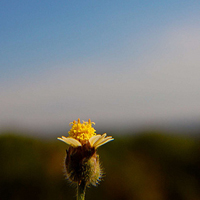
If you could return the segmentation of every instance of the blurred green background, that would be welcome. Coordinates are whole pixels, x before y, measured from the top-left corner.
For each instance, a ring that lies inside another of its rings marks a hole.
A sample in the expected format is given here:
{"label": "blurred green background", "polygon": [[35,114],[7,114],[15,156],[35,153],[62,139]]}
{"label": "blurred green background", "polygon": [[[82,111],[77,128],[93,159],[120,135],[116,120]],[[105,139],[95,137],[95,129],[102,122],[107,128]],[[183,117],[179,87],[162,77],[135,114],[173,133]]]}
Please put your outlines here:
{"label": "blurred green background", "polygon": [[[89,200],[95,199],[118,200],[200,200],[200,153],[199,138],[167,133],[160,131],[145,131],[132,136],[128,133],[125,137],[120,136],[116,137],[114,141],[99,148],[98,151],[105,174],[102,182],[96,187],[88,188],[86,192],[86,199]],[[11,200],[41,199],[45,200],[62,199],[76,199],[76,187],[72,185],[64,178],[63,167],[63,163],[65,155],[66,144],[56,140],[56,136],[54,139],[44,139],[25,136],[11,132],[5,132],[0,134],[0,200]]]}

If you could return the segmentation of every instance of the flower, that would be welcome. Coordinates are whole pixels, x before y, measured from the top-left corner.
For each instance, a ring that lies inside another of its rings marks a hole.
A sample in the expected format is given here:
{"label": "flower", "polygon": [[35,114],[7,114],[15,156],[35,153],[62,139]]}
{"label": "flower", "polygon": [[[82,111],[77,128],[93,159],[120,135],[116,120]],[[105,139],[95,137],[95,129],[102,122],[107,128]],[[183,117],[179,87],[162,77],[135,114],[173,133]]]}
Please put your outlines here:
{"label": "flower", "polygon": [[80,123],[80,119],[77,120],[79,121],[75,121],[75,120],[68,125],[71,125],[72,123],[72,127],[71,130],[67,133],[69,133],[69,137],[62,136],[61,139],[59,136],[57,139],[64,142],[69,145],[75,148],[79,146],[82,146],[86,144],[90,144],[90,147],[94,147],[96,149],[104,144],[113,140],[115,139],[110,136],[106,137],[106,133],[105,133],[102,135],[98,134],[98,135],[95,134],[96,130],[91,125],[96,123],[92,122],[91,121],[89,118],[88,122],[83,121],[83,123]]}
{"label": "flower", "polygon": [[99,162],[99,156],[97,153],[97,148],[113,140],[112,136],[106,136],[106,132],[102,135],[96,134],[96,130],[91,125],[96,124],[89,119],[88,122],[84,121],[81,124],[80,119],[76,121],[71,122],[72,126],[69,132],[69,137],[62,136],[57,138],[59,140],[69,145],[69,147],[66,151],[67,155],[66,154],[65,165],[66,175],[68,179],[72,182],[77,182],[79,186],[84,183],[85,186],[89,186],[90,184],[95,185],[99,182],[102,176],[102,171],[101,166]]}

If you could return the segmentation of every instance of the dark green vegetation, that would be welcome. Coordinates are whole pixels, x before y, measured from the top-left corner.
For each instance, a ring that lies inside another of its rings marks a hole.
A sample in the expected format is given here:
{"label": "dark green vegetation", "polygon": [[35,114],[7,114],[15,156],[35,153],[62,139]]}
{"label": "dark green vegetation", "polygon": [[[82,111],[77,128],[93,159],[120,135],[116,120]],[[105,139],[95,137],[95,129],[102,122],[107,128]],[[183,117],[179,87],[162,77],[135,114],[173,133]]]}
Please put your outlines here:
{"label": "dark green vegetation", "polygon": [[[115,140],[99,148],[98,151],[106,175],[104,179],[98,187],[92,187],[86,190],[86,200],[96,200],[100,199],[109,200],[194,200],[200,200],[200,150],[199,139],[174,135],[170,135],[159,133],[143,133],[135,136],[120,138],[115,138]],[[62,199],[75,200],[76,193],[75,186],[71,185],[64,179],[63,172],[63,163],[65,155],[66,144],[56,140],[51,141],[47,141],[21,136],[4,134],[0,136],[0,200],[29,200],[33,199],[42,200],[60,200]]]}

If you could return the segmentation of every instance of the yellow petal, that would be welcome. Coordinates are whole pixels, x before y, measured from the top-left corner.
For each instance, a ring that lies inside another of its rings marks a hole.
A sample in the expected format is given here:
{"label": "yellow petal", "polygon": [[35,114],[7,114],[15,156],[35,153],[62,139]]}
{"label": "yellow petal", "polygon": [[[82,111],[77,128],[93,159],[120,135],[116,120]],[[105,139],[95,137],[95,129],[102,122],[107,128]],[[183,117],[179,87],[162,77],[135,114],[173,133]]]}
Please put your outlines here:
{"label": "yellow petal", "polygon": [[106,133],[102,134],[104,135],[100,135],[102,136],[97,140],[96,141],[93,145],[94,146],[95,146],[99,143],[100,143],[105,139],[106,135]]}
{"label": "yellow petal", "polygon": [[99,135],[92,136],[89,140],[91,147],[93,147],[95,142],[98,140],[100,140],[98,139],[102,137],[102,135],[98,134]]}
{"label": "yellow petal", "polygon": [[69,145],[75,147],[82,146],[82,144],[77,140],[73,138],[69,137],[62,136],[62,138],[60,138],[58,137],[57,139],[64,142]]}
{"label": "yellow petal", "polygon": [[108,142],[112,141],[113,140],[115,139],[113,138],[110,136],[105,138],[99,142],[97,141],[94,146],[96,149],[101,146],[107,143]]}

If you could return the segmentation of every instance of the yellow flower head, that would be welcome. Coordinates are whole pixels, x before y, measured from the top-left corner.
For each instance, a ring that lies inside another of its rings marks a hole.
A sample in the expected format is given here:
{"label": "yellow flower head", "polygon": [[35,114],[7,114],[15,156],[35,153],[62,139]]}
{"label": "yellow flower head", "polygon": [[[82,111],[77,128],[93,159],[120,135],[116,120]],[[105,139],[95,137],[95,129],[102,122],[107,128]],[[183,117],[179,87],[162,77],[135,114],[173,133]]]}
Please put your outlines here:
{"label": "yellow flower head", "polygon": [[86,184],[86,186],[92,185],[96,185],[101,179],[103,173],[99,161],[99,157],[96,150],[99,147],[113,140],[112,136],[106,137],[106,132],[102,135],[98,134],[96,135],[96,131],[92,126],[93,122],[89,119],[87,123],[84,120],[82,124],[79,119],[76,121],[71,122],[72,126],[69,132],[69,137],[62,136],[57,139],[69,145],[69,147],[66,151],[67,155],[66,156],[65,163],[66,175],[69,180],[73,182],[77,182],[79,186],[82,183]]}
{"label": "yellow flower head", "polygon": [[72,123],[72,127],[68,133],[69,133],[69,136],[77,140],[82,144],[85,144],[91,137],[96,135],[96,130],[92,127],[93,126],[91,125],[96,123],[92,122],[91,121],[89,118],[88,122],[83,121],[83,123],[80,122],[80,119],[77,120],[79,121],[75,121],[75,120],[68,125],[71,125]]}
{"label": "yellow flower head", "polygon": [[69,133],[69,137],[62,136],[61,139],[59,136],[57,139],[64,142],[73,147],[77,147],[82,146],[89,143],[90,147],[94,147],[96,149],[102,145],[115,139],[110,136],[106,137],[106,133],[102,134],[104,135],[97,134],[96,136],[96,130],[91,125],[96,123],[92,122],[91,121],[89,118],[88,122],[83,121],[83,123],[80,122],[80,119],[77,120],[79,121],[74,121],[69,124],[71,125],[72,123],[72,127],[68,133]]}

